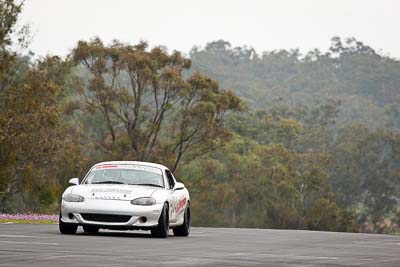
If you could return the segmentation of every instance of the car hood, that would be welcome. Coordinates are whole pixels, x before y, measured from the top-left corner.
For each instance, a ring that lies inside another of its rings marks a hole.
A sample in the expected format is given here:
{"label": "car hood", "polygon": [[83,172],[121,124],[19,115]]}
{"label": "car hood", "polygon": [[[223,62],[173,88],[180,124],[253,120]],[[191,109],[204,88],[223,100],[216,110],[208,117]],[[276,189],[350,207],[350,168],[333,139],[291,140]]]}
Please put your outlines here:
{"label": "car hood", "polygon": [[80,185],[71,187],[71,193],[80,195],[87,199],[102,199],[129,200],[135,199],[141,197],[149,197],[153,195],[157,190],[161,190],[163,189],[150,186],[126,185],[102,184],[103,185],[95,184],[84,184]]}

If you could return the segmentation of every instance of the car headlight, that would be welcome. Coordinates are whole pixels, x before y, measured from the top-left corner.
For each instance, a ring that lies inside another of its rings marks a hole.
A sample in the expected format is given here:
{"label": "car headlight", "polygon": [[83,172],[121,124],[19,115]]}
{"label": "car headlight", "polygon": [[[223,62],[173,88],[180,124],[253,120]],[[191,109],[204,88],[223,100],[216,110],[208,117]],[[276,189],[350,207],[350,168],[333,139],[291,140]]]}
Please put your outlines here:
{"label": "car headlight", "polygon": [[82,202],[84,201],[84,197],[76,194],[67,194],[63,196],[63,200],[64,200],[68,202]]}
{"label": "car headlight", "polygon": [[154,198],[150,197],[143,197],[141,198],[137,198],[131,201],[131,204],[134,205],[139,205],[148,206],[156,204],[156,200]]}

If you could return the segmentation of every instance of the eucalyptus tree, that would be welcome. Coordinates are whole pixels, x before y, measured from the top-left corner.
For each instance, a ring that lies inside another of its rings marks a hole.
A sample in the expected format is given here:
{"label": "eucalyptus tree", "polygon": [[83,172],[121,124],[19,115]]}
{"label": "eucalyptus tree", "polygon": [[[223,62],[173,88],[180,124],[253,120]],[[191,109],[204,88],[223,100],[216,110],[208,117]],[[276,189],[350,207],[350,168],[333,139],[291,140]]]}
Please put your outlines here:
{"label": "eucalyptus tree", "polygon": [[[88,110],[100,112],[108,129],[110,142],[106,149],[110,151],[124,143],[121,157],[147,161],[161,161],[167,163],[174,171],[183,160],[187,162],[216,148],[229,139],[230,133],[224,126],[224,118],[230,113],[240,109],[240,100],[230,91],[221,90],[217,82],[198,72],[194,73],[189,77],[185,78],[185,74],[191,65],[191,61],[176,51],[169,53],[160,47],[149,48],[146,42],[141,42],[136,45],[123,44],[116,41],[107,47],[100,39],[96,38],[90,42],[80,41],[72,53],[72,57],[76,64],[83,66],[90,75],[84,82],[84,87],[82,91],[85,101],[85,106]],[[125,145],[125,140],[130,145]]]}

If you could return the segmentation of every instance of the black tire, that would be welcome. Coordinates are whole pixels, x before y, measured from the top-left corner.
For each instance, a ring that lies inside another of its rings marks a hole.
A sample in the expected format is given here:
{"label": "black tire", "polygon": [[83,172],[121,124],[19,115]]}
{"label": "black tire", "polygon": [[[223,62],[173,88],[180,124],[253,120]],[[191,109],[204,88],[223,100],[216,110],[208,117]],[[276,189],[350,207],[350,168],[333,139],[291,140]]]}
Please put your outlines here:
{"label": "black tire", "polygon": [[162,238],[166,238],[168,236],[169,226],[169,220],[168,205],[169,204],[165,203],[161,214],[158,222],[158,226],[156,228],[152,229],[151,230],[151,235],[154,237]]}
{"label": "black tire", "polygon": [[63,234],[67,234],[71,235],[76,233],[77,231],[78,225],[76,224],[65,223],[61,221],[61,216],[60,214],[59,223],[59,231]]}
{"label": "black tire", "polygon": [[188,236],[190,233],[191,224],[190,213],[190,209],[189,205],[188,205],[185,211],[184,216],[184,223],[180,226],[173,229],[173,232],[175,236]]}
{"label": "black tire", "polygon": [[99,231],[99,227],[94,226],[90,225],[84,225],[83,228],[84,232],[88,233],[92,233],[92,234],[100,232]]}

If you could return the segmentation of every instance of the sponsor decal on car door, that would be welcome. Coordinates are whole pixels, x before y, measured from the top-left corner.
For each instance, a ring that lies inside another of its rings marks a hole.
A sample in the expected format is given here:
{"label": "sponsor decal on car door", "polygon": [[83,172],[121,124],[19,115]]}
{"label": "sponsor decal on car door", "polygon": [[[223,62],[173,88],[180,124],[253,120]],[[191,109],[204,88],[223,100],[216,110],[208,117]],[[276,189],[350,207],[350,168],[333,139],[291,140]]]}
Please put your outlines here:
{"label": "sponsor decal on car door", "polygon": [[176,209],[178,204],[179,198],[178,200],[178,195],[177,191],[174,191],[175,180],[172,174],[169,170],[167,170],[165,171],[169,188],[170,198],[169,196],[170,202],[170,208],[169,212],[170,220],[171,222],[175,222],[177,220],[177,216]]}

